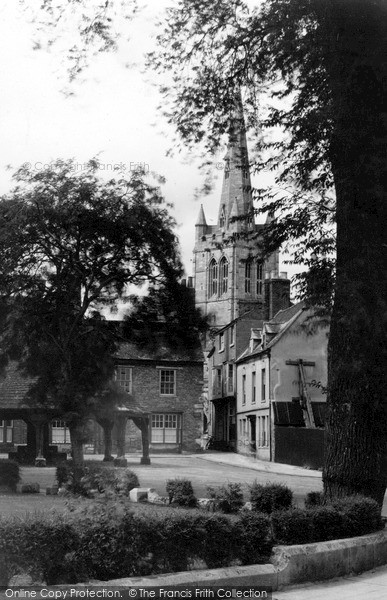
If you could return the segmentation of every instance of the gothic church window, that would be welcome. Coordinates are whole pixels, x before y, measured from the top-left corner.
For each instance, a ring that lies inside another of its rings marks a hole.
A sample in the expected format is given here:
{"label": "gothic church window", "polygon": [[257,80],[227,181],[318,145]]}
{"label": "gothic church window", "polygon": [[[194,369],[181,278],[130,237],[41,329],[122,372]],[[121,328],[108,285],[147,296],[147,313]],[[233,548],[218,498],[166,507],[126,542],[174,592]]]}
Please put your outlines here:
{"label": "gothic church window", "polygon": [[263,265],[262,261],[257,261],[256,266],[256,291],[257,295],[262,295],[263,287]]}
{"label": "gothic church window", "polygon": [[245,263],[245,293],[251,293],[251,275],[252,275],[251,271],[251,267],[252,265],[250,260]]}
{"label": "gothic church window", "polygon": [[228,289],[228,263],[227,258],[223,257],[220,262],[220,294],[223,294],[227,293]]}
{"label": "gothic church window", "polygon": [[214,258],[210,263],[209,270],[209,295],[212,296],[217,294],[218,292],[218,265]]}

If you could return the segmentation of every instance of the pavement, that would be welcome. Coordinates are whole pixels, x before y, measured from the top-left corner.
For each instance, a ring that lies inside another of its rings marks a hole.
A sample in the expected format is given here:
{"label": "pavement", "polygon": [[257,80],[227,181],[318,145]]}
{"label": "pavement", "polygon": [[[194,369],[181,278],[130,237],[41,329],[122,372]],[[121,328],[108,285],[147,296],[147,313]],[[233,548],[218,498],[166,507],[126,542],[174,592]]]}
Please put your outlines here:
{"label": "pavement", "polygon": [[365,600],[385,600],[387,597],[387,565],[358,575],[348,576],[332,580],[294,587],[292,586],[280,591],[273,592],[272,600]]}
{"label": "pavement", "polygon": [[271,473],[281,475],[293,476],[314,477],[321,479],[322,475],[321,471],[308,469],[296,466],[265,461],[257,459],[256,458],[230,452],[213,452],[209,453],[206,453],[194,455],[195,457],[212,462],[216,462],[222,464],[227,464],[231,466],[251,469],[266,473]]}

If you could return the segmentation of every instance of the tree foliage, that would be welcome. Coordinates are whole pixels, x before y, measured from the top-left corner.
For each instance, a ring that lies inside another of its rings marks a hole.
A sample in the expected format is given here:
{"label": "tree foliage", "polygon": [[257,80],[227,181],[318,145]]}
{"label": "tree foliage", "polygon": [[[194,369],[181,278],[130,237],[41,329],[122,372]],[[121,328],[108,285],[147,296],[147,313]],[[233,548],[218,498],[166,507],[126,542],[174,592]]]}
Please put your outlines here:
{"label": "tree foliage", "polygon": [[[158,38],[159,48],[148,56],[148,64],[162,74],[172,72],[171,85],[161,85],[164,113],[185,144],[192,147],[200,141],[210,155],[218,149],[229,129],[235,107],[235,97],[242,89],[244,110],[248,129],[255,140],[255,152],[251,167],[257,174],[263,170],[275,172],[275,185],[269,188],[253,190],[257,213],[271,213],[277,215],[266,231],[265,248],[268,253],[280,245],[291,252],[291,261],[319,270],[321,259],[330,261],[335,249],[333,176],[330,166],[329,143],[332,127],[332,105],[323,62],[324,47],[316,18],[317,2],[309,0],[277,0],[261,3],[251,9],[242,0],[221,0],[215,9],[207,0],[179,1],[176,8],[168,9],[163,31]],[[299,277],[300,292],[305,288],[304,278]]]}
{"label": "tree foliage", "polygon": [[95,0],[91,3],[87,0],[43,0],[37,3],[32,0],[21,0],[21,6],[28,18],[34,25],[34,33],[33,46],[34,50],[44,49],[49,51],[55,47],[64,58],[69,81],[72,82],[83,74],[90,63],[91,58],[96,57],[99,53],[116,51],[118,42],[123,32],[119,24],[134,20],[138,10],[137,0]]}
{"label": "tree foliage", "polygon": [[[201,142],[210,151],[217,149],[221,135],[227,131],[237,92],[242,91],[248,126],[258,132],[256,170],[269,169],[275,172],[275,187],[254,192],[261,204],[258,210],[276,214],[266,237],[268,243],[292,243],[296,262],[307,261],[312,273],[302,284],[314,301],[330,303],[332,289],[334,297],[329,344],[327,445],[324,477],[325,491],[328,496],[350,493],[365,493],[382,502],[386,486],[387,421],[385,364],[387,360],[386,328],[387,282],[385,233],[387,182],[386,148],[387,144],[387,66],[384,58],[387,50],[387,4],[382,0],[266,0],[251,9],[241,0],[223,0],[215,5],[205,0],[180,0],[175,8],[170,9],[158,40],[160,47],[149,59],[149,64],[162,73],[171,73],[171,85],[163,87],[166,114],[185,144],[191,145]],[[335,273],[334,285],[327,288],[325,281],[330,281],[334,266]],[[332,260],[332,251],[337,250],[336,265]]]}
{"label": "tree foliage", "polygon": [[129,299],[128,285],[162,282],[180,276],[181,270],[173,221],[157,186],[147,183],[142,172],[133,172],[129,180],[101,182],[96,175],[98,164],[91,160],[85,171],[77,172],[77,165],[71,161],[56,161],[49,169],[37,172],[22,167],[15,175],[17,187],[0,201],[0,252],[2,256],[0,271],[0,298],[4,309],[2,328],[2,352],[9,358],[17,359],[22,370],[35,378],[29,394],[33,404],[60,408],[70,425],[82,423],[93,411],[117,400],[117,393],[113,393],[108,384],[113,372],[113,356],[117,343],[116,332],[104,318],[103,309],[116,309],[118,302]]}
{"label": "tree foliage", "polygon": [[125,318],[125,328],[137,345],[147,349],[155,354],[163,348],[183,356],[195,358],[200,350],[201,339],[209,327],[208,320],[195,305],[194,290],[185,284],[174,279],[166,281],[162,286],[152,287],[146,296],[131,297],[132,308]]}

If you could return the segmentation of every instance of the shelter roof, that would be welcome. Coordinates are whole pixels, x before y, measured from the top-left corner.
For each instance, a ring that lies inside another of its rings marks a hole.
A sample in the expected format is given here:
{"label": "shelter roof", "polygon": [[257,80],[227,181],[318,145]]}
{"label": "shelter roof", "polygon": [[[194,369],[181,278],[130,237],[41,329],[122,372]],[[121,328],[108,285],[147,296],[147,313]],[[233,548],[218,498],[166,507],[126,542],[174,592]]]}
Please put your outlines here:
{"label": "shelter roof", "polygon": [[0,375],[0,408],[7,408],[14,409],[27,408],[28,404],[26,398],[28,392],[35,379],[27,376],[23,374],[16,361],[10,361],[3,369]]}

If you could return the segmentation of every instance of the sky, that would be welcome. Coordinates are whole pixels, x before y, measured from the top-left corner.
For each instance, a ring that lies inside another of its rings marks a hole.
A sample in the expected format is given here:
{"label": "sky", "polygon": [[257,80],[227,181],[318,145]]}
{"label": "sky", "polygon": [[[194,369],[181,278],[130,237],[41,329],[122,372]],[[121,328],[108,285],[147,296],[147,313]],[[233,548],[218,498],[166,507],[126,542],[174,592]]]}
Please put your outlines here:
{"label": "sky", "polygon": [[[39,170],[57,158],[65,159],[72,158],[80,165],[96,155],[101,165],[101,177],[110,176],[113,164],[123,164],[129,172],[137,164],[166,177],[166,184],[161,188],[167,201],[173,203],[182,256],[187,276],[192,275],[192,254],[197,216],[202,203],[209,224],[216,223],[221,187],[221,168],[211,195],[197,198],[195,192],[203,181],[195,158],[185,153],[168,158],[167,152],[173,145],[174,132],[166,122],[158,109],[160,98],[156,83],[161,83],[154,73],[144,73],[144,53],[154,49],[157,20],[172,0],[138,0],[142,10],[135,20],[124,26],[130,31],[130,40],[122,42],[117,52],[100,55],[92,60],[82,80],[71,86],[72,95],[63,94],[63,90],[67,87],[65,57],[57,47],[49,51],[33,49],[37,30],[22,10],[20,0],[2,0],[0,7],[0,46],[2,59],[0,63],[0,141],[0,195],[12,188],[11,173],[22,164],[29,163],[33,169]],[[217,159],[221,167],[222,153]]]}

